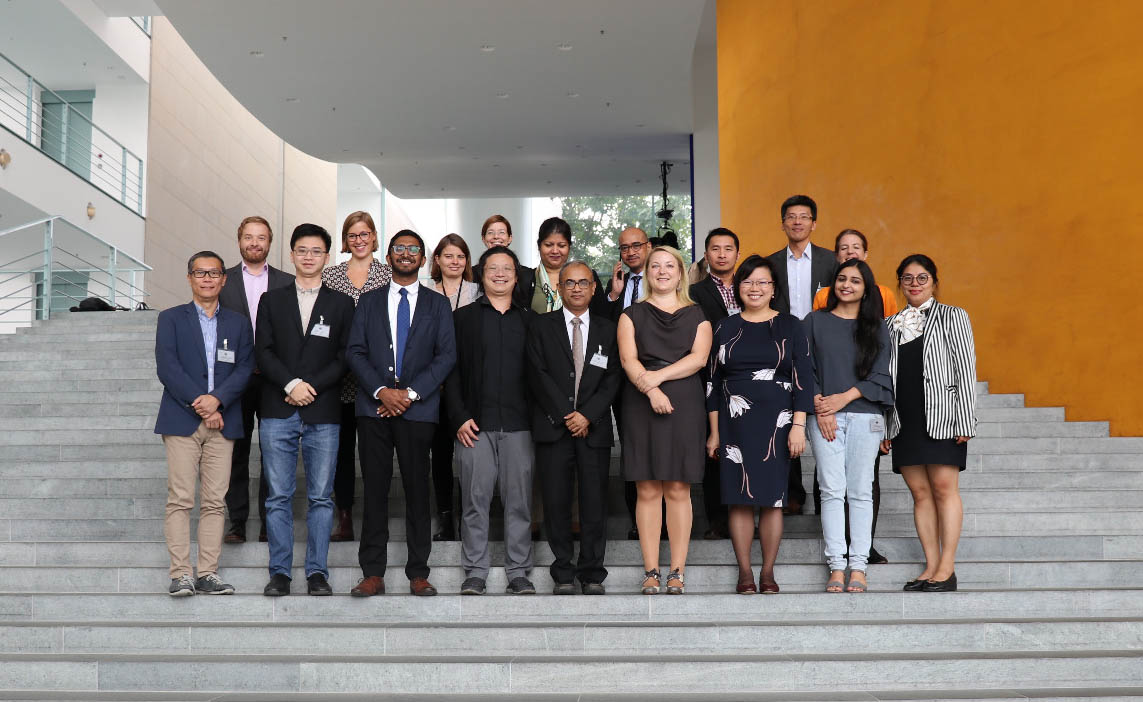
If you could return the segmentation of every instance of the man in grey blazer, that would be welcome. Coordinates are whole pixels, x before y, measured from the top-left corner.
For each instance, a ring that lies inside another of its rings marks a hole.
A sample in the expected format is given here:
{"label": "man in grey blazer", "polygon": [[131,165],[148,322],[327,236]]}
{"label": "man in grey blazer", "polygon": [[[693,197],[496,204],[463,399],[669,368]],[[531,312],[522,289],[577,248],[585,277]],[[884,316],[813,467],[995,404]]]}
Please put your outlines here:
{"label": "man in grey blazer", "polygon": [[[806,195],[795,195],[786,199],[781,205],[781,225],[787,239],[787,246],[767,257],[772,264],[777,284],[783,293],[778,300],[778,311],[792,314],[802,320],[812,311],[813,299],[818,290],[831,285],[836,267],[835,255],[832,250],[814,245],[809,240],[816,227],[817,203]],[[786,506],[784,510],[787,514],[801,514],[806,498],[806,491],[802,483],[800,459],[793,459],[791,463]]]}

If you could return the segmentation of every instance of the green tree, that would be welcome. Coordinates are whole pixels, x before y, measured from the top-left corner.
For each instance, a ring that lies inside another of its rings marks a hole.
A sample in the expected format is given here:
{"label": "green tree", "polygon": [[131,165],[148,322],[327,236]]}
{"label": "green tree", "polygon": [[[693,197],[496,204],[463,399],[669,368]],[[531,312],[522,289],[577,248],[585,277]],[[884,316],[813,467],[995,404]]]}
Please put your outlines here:
{"label": "green tree", "polygon": [[[654,238],[662,221],[654,216],[661,206],[661,197],[648,195],[630,195],[626,196],[582,196],[561,198],[562,216],[570,225],[573,233],[572,257],[587,261],[597,272],[605,284],[618,257],[617,242],[619,234],[626,227],[633,226],[641,228]],[[670,196],[670,205],[674,214],[668,224],[677,234],[681,251],[687,259],[692,259],[691,242],[691,204],[689,195],[683,196]]]}

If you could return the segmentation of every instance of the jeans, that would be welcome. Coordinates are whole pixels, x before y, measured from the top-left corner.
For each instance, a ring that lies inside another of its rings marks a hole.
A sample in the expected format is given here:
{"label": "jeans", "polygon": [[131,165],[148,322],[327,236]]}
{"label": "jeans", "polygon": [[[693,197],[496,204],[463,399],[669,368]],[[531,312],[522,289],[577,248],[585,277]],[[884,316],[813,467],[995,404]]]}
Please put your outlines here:
{"label": "jeans", "polygon": [[814,417],[807,421],[821,489],[821,516],[825,556],[831,570],[845,570],[847,566],[844,501],[848,499],[849,509],[850,537],[848,566],[850,570],[865,572],[871,545],[873,516],[872,489],[874,464],[885,429],[884,418],[878,414],[840,412],[835,415],[838,424],[833,442],[825,441]]}
{"label": "jeans", "polygon": [[337,460],[340,427],[336,424],[305,424],[296,412],[287,419],[261,418],[259,429],[265,478],[269,482],[267,504],[267,531],[269,546],[269,570],[271,575],[282,574],[291,577],[293,548],[293,528],[292,499],[295,491],[298,450],[300,442],[306,479],[307,505],[307,543],[305,563],[305,577],[320,573],[328,578],[327,558],[335,504],[331,496]]}

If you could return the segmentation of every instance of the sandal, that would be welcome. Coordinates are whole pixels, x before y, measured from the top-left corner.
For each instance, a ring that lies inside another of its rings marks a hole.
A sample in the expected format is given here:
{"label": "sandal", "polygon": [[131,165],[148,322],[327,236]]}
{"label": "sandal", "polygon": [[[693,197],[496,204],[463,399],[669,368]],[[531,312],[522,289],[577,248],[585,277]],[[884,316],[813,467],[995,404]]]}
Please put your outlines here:
{"label": "sandal", "polygon": [[[668,574],[667,581],[666,593],[670,595],[680,595],[685,593],[685,586],[684,577],[679,569],[674,569]],[[672,581],[677,582],[677,585],[670,585]]]}
{"label": "sandal", "polygon": [[756,594],[758,590],[753,580],[753,575],[752,572],[745,574],[745,578],[740,572],[740,577],[736,587],[736,594]]}
{"label": "sandal", "polygon": [[862,593],[866,592],[868,586],[866,582],[857,581],[852,578],[855,573],[861,573],[864,577],[865,573],[861,571],[853,571],[850,576],[850,580],[846,588],[846,592],[851,593]]}
{"label": "sandal", "polygon": [[[844,592],[845,585],[844,578],[844,571],[831,571],[830,579],[828,581],[825,587],[825,592],[830,593],[840,593]],[[833,579],[833,572],[840,572],[842,576],[838,579]]]}
{"label": "sandal", "polygon": [[[660,593],[660,571],[657,569],[653,569],[648,571],[645,571],[642,592],[643,595],[655,595]],[[651,587],[645,583],[649,580],[654,580],[655,584]]]}

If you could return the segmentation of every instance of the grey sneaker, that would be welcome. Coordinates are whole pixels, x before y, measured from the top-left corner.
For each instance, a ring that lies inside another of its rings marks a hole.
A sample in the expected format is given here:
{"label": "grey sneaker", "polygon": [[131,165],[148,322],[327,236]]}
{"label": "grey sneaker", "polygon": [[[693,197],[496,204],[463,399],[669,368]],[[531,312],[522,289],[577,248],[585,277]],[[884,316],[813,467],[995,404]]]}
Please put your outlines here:
{"label": "grey sneaker", "polygon": [[483,595],[485,592],[485,580],[477,577],[468,577],[463,582],[460,591],[460,595]]}
{"label": "grey sneaker", "polygon": [[177,578],[173,578],[168,591],[171,596],[176,597],[183,597],[195,595],[195,582],[190,575],[184,575]]}
{"label": "grey sneaker", "polygon": [[555,583],[553,589],[553,594],[563,596],[576,594],[576,589],[574,583]]}
{"label": "grey sneaker", "polygon": [[216,595],[229,595],[235,592],[234,586],[223,582],[216,574],[209,574],[198,578],[195,584],[196,590],[201,593]]}
{"label": "grey sneaker", "polygon": [[517,595],[532,595],[536,593],[535,587],[533,583],[525,577],[519,576],[510,581],[506,589],[506,593]]}

